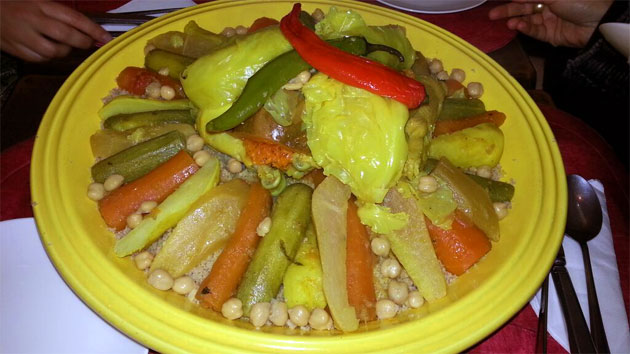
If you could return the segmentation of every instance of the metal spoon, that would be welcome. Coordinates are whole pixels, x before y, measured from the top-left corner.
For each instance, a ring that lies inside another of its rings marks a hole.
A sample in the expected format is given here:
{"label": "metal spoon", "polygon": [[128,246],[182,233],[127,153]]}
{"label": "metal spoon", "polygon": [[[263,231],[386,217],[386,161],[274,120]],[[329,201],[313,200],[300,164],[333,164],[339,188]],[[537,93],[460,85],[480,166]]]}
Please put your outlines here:
{"label": "metal spoon", "polygon": [[592,337],[598,353],[608,353],[610,352],[603,325],[593,278],[589,252],[587,242],[599,234],[602,224],[602,216],[601,205],[593,188],[585,179],[577,175],[568,175],[567,180],[569,193],[568,198],[568,203],[567,222],[565,230],[566,234],[578,242],[581,246],[586,276],[586,281],[589,307],[590,329]]}

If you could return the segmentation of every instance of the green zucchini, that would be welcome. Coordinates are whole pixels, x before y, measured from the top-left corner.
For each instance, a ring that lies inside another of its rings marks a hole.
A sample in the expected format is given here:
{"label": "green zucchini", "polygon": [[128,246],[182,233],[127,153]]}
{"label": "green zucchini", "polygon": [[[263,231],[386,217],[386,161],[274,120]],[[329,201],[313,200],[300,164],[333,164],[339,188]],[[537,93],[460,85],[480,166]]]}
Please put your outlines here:
{"label": "green zucchini", "polygon": [[93,180],[100,183],[104,182],[106,178],[113,174],[118,174],[123,176],[126,183],[134,180],[144,175],[172,157],[186,147],[185,137],[178,131],[172,131],[165,134],[138,144],[117,153],[99,162],[92,166],[91,171]]}
{"label": "green zucchini", "polygon": [[155,49],[148,53],[145,58],[145,67],[155,71],[158,71],[163,68],[168,68],[169,71],[168,76],[176,80],[179,80],[181,72],[194,61],[194,59],[183,55],[173,53],[163,50]]}
{"label": "green zucchini", "polygon": [[[492,202],[510,202],[513,197],[515,189],[513,185],[502,181],[498,181],[467,173],[465,174],[485,189],[488,193]],[[437,166],[438,160],[434,159],[428,159],[423,167],[423,171],[428,175]]]}
{"label": "green zucchini", "polygon": [[515,189],[513,185],[505,182],[497,181],[487,178],[481,177],[476,175],[466,174],[470,178],[485,189],[488,193],[492,202],[510,202],[514,194]]}
{"label": "green zucchini", "polygon": [[264,237],[260,243],[237,291],[237,297],[242,301],[244,314],[248,315],[253,305],[260,302],[270,302],[277,294],[282,283],[284,275],[289,265],[293,263],[306,232],[311,216],[311,203],[312,189],[305,184],[297,183],[287,187],[279,196],[274,205],[271,217],[272,223],[270,230]]}
{"label": "green zucchini", "polygon": [[128,114],[142,112],[170,110],[189,110],[193,108],[191,102],[187,99],[181,99],[165,101],[165,100],[148,99],[132,96],[127,96],[125,95],[116,97],[102,107],[98,112],[98,113],[102,120],[121,114]]}
{"label": "green zucchini", "polygon": [[480,114],[486,111],[484,103],[480,99],[454,98],[450,97],[445,99],[442,106],[442,110],[438,117],[438,120],[455,120]]}
{"label": "green zucchini", "polygon": [[125,131],[144,126],[150,126],[164,124],[180,123],[194,125],[195,119],[190,110],[166,110],[162,111],[141,112],[128,114],[121,114],[108,118],[104,123],[104,128],[119,131]]}

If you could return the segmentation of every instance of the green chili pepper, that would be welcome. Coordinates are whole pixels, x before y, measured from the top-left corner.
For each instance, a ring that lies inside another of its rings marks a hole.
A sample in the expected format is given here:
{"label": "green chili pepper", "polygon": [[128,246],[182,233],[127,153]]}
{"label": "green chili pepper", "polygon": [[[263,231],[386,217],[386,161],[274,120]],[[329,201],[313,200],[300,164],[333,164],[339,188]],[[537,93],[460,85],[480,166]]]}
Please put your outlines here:
{"label": "green chili pepper", "polygon": [[[304,61],[297,52],[293,50],[279,56],[268,63],[251,77],[236,102],[223,114],[207,123],[206,128],[207,132],[219,132],[234,128],[258,111],[273,94],[290,80],[301,72],[313,68]],[[363,37],[346,37],[329,41],[330,44],[340,49],[355,55],[364,55],[371,51],[385,50],[397,56],[402,57],[395,49],[379,45],[368,44]]]}

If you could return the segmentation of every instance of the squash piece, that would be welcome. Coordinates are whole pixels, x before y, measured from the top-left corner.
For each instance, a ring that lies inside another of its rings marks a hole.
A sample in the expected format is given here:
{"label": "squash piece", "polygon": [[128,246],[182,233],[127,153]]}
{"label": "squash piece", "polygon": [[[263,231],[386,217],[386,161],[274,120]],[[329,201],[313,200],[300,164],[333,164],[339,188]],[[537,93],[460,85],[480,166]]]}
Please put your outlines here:
{"label": "squash piece", "polygon": [[183,275],[199,264],[213,253],[224,247],[229,237],[234,231],[239,216],[246,202],[250,186],[238,178],[224,184],[217,186],[201,197],[189,210],[172,231],[152,263],[151,270],[160,269],[168,271],[171,276],[176,277]]}
{"label": "squash piece", "polygon": [[314,191],[312,201],[312,213],[317,235],[323,274],[323,284],[325,296],[336,327],[345,332],[355,331],[358,327],[359,322],[354,307],[350,306],[348,299],[346,272],[347,203],[350,196],[350,188],[334,177],[327,177]]}
{"label": "squash piece", "polygon": [[452,164],[447,159],[441,159],[431,174],[440,178],[445,181],[454,193],[455,199],[458,205],[458,209],[462,211],[478,228],[482,230],[489,239],[493,241],[498,241],[500,236],[499,229],[499,220],[487,191]]}
{"label": "squash piece", "polygon": [[406,226],[385,236],[390,243],[392,251],[414,282],[422,296],[428,301],[436,300],[446,295],[446,282],[432,244],[425,222],[424,217],[414,197],[405,198],[393,187],[388,193],[384,201],[384,205],[391,208],[392,212],[403,212],[410,216]]}

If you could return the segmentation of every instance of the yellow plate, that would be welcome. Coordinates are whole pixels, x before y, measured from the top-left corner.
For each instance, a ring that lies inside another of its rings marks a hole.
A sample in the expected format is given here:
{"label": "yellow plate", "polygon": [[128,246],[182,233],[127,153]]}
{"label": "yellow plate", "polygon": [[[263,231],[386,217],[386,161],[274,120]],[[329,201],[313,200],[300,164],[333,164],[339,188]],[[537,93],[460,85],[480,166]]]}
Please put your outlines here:
{"label": "yellow plate", "polygon": [[143,66],[143,47],[149,38],[170,30],[180,30],[193,18],[203,27],[218,33],[226,26],[247,25],[260,15],[279,19],[291,10],[292,1],[219,1],[183,10],[160,18],[128,33],[105,46],[85,61],[70,77],[58,92],[45,115],[35,142],[31,177],[34,212],[43,243],[50,257],[65,280],[88,305],[115,327],[149,347],[162,352],[244,352],[253,351],[273,353],[297,350],[343,353],[390,352],[454,352],[463,350],[481,340],[504,323],[526,304],[544,278],[559,246],[566,216],[566,182],[560,154],[549,127],[534,102],[509,74],[487,56],[450,33],[413,17],[365,3],[321,0],[302,2],[306,11],[337,5],[357,10],[370,25],[399,24],[405,26],[413,45],[427,56],[441,58],[446,69],[461,68],[467,72],[467,81],[481,81],[485,88],[484,102],[488,108],[505,112],[508,117],[503,127],[507,144],[501,163],[507,174],[506,179],[516,183],[516,192],[509,216],[501,222],[502,238],[483,261],[449,287],[447,297],[392,320],[371,323],[355,333],[302,333],[298,330],[268,327],[255,331],[248,323],[223,319],[220,315],[188,303],[185,298],[172,292],[161,292],[147,285],[144,274],[136,269],[128,258],[120,259],[113,255],[114,238],[101,219],[96,206],[86,195],[93,159],[88,137],[100,128],[96,111],[102,106],[101,99],[114,87],[117,74],[128,65]]}

